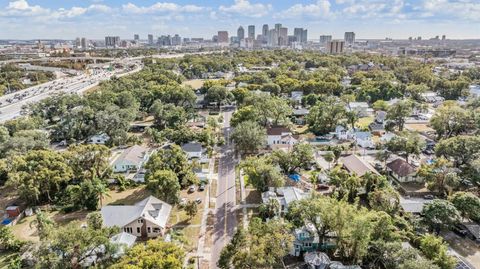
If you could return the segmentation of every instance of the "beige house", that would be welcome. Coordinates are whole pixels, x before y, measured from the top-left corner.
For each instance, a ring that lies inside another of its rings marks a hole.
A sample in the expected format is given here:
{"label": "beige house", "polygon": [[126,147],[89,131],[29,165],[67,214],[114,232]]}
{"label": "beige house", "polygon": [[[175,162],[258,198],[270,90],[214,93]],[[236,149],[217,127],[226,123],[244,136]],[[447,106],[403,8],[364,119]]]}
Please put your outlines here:
{"label": "beige house", "polygon": [[121,227],[123,231],[138,237],[147,238],[152,238],[165,235],[164,234],[166,226],[172,207],[171,205],[160,200],[152,196],[151,196],[133,205],[125,206],[119,206],[111,205],[102,207],[101,212],[105,226],[110,227],[116,226]]}

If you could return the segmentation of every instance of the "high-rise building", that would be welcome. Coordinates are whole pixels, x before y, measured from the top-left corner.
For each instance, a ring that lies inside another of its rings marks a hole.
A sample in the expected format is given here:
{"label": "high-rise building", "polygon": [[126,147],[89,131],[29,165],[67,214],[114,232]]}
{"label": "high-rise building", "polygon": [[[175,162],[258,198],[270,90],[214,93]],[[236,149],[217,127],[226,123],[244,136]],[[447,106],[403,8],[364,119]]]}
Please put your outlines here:
{"label": "high-rise building", "polygon": [[81,46],[82,50],[87,50],[88,48],[88,40],[84,37],[82,38],[81,39]]}
{"label": "high-rise building", "polygon": [[353,32],[345,32],[344,39],[346,45],[353,45],[355,42],[355,33]]}
{"label": "high-rise building", "polygon": [[255,25],[249,25],[248,28],[248,38],[253,39],[255,39]]}
{"label": "high-rise building", "polygon": [[268,35],[269,28],[268,24],[264,24],[262,28],[262,34],[264,37],[265,39]]}
{"label": "high-rise building", "polygon": [[171,43],[172,46],[178,46],[182,45],[182,38],[177,34],[174,35],[176,36],[173,36],[171,40],[172,40]]}
{"label": "high-rise building", "polygon": [[239,41],[243,40],[245,37],[245,32],[243,27],[241,26],[240,26],[237,31],[237,37]]}
{"label": "high-rise building", "polygon": [[158,38],[158,42],[157,42],[159,46],[171,46],[172,44],[172,37],[169,35],[163,35]]}
{"label": "high-rise building", "polygon": [[442,40],[446,40],[446,35],[442,35]]}
{"label": "high-rise building", "polygon": [[139,39],[140,39],[138,34],[134,34],[134,41],[139,41]]}
{"label": "high-rise building", "polygon": [[77,49],[81,47],[81,38],[79,37],[77,37],[75,41],[75,46]]}
{"label": "high-rise building", "polygon": [[149,45],[153,45],[154,41],[153,35],[152,34],[148,34],[148,43]]}
{"label": "high-rise building", "polygon": [[279,45],[278,40],[279,42],[279,37],[278,32],[274,29],[270,29],[268,33],[268,37],[267,40],[268,46],[277,46]]}
{"label": "high-rise building", "polygon": [[281,27],[279,33],[279,38],[278,44],[281,46],[287,46],[288,44],[288,28],[284,27]]}
{"label": "high-rise building", "polygon": [[326,52],[330,54],[338,54],[343,53],[344,49],[345,42],[343,41],[336,40],[328,42],[328,44],[326,48]]}
{"label": "high-rise building", "polygon": [[217,38],[217,42],[220,43],[229,43],[229,36],[227,31],[218,31]]}
{"label": "high-rise building", "polygon": [[301,43],[307,43],[307,29],[299,28],[294,28],[294,33],[295,41]]}
{"label": "high-rise building", "polygon": [[105,39],[105,46],[107,47],[116,48],[120,46],[120,37],[118,36],[106,36]]}
{"label": "high-rise building", "polygon": [[324,45],[331,41],[332,41],[332,36],[330,35],[321,35],[320,38],[320,44]]}
{"label": "high-rise building", "polygon": [[281,23],[277,23],[277,25],[276,23],[274,27],[275,31],[277,31],[278,34],[280,32],[280,28],[282,28],[282,24]]}

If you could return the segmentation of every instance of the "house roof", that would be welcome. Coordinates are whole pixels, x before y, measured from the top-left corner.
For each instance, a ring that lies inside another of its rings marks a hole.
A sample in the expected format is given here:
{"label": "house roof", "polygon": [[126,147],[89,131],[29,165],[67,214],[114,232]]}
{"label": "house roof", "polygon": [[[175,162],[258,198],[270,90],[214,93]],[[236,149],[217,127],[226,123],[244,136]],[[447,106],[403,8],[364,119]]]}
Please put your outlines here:
{"label": "house roof", "polygon": [[404,198],[401,196],[399,200],[401,206],[405,212],[414,213],[418,213],[422,212],[424,205],[432,202],[432,200],[426,200],[422,198]]}
{"label": "house roof", "polygon": [[282,126],[279,126],[275,127],[271,127],[267,129],[267,135],[282,135],[284,133],[291,133],[291,131],[287,128]]}
{"label": "house roof", "polygon": [[367,108],[369,107],[368,103],[364,102],[351,102],[348,104],[349,108],[353,109],[354,108]]}
{"label": "house roof", "polygon": [[121,244],[126,246],[127,247],[132,247],[135,242],[137,238],[137,237],[129,233],[125,232],[120,232],[122,233],[117,234],[110,238],[110,242],[116,244]]}
{"label": "house roof", "polygon": [[370,132],[355,132],[355,135],[356,139],[365,140],[370,139],[372,135],[371,134]]}
{"label": "house roof", "polygon": [[111,205],[102,207],[101,212],[104,221],[104,225],[108,227],[117,226],[122,227],[139,218],[142,218],[151,222],[161,227],[165,227],[172,208],[171,205],[152,196],[150,196],[134,205],[120,206]]}
{"label": "house roof", "polygon": [[462,223],[473,236],[477,239],[479,239],[480,237],[480,225],[470,222],[472,223]]}
{"label": "house roof", "polygon": [[404,177],[412,174],[416,172],[416,168],[412,165],[408,163],[404,160],[402,158],[398,158],[393,161],[387,164],[387,167],[394,173],[401,177]]}
{"label": "house roof", "polygon": [[366,162],[355,154],[354,154],[347,156],[340,159],[345,169],[349,171],[350,173],[354,173],[358,176],[362,177],[364,175],[368,172],[378,174],[378,173],[370,164]]}
{"label": "house roof", "polygon": [[122,152],[122,154],[115,160],[115,164],[121,161],[128,161],[135,164],[141,164],[144,159],[145,155],[148,151],[148,148],[142,146],[136,145],[129,148]]}
{"label": "house roof", "polygon": [[268,191],[262,193],[262,197],[263,203],[267,203],[269,199],[273,198],[274,199],[278,199],[281,204],[283,205],[287,205],[294,201],[300,200],[306,198],[308,194],[303,191],[300,189],[293,187],[280,187],[276,189],[272,188]]}
{"label": "house roof", "polygon": [[199,143],[185,143],[187,144],[183,144],[181,148],[186,152],[201,152],[202,150],[202,145]]}
{"label": "house roof", "polygon": [[309,111],[309,109],[305,108],[297,108],[299,109],[294,109],[293,111],[293,115],[297,116],[301,116],[308,115]]}

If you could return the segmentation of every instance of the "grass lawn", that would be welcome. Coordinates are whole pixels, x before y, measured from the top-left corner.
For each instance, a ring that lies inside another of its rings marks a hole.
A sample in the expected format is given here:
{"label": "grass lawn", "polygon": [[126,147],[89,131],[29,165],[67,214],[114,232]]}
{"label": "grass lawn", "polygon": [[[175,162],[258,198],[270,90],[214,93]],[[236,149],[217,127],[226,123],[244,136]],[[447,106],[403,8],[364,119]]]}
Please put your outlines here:
{"label": "grass lawn", "polygon": [[110,190],[107,196],[102,200],[103,205],[131,205],[142,200],[151,195],[151,191],[147,190],[145,184],[137,187],[125,190],[125,191]]}
{"label": "grass lawn", "polygon": [[185,250],[188,252],[192,252],[197,250],[199,234],[200,234],[200,227],[180,227],[182,228],[177,228],[174,230],[182,234],[184,239],[186,240]]}
{"label": "grass lawn", "polygon": [[412,131],[423,132],[430,132],[435,131],[430,127],[427,125],[429,124],[405,124],[405,129]]}
{"label": "grass lawn", "polygon": [[201,79],[195,79],[191,80],[185,81],[181,84],[190,86],[194,89],[198,89],[202,87],[204,83],[205,80]]}
{"label": "grass lawn", "polygon": [[196,215],[191,219],[187,216],[186,211],[185,211],[177,206],[176,206],[172,209],[170,217],[168,221],[168,225],[172,227],[178,226],[199,225],[200,225],[204,209],[203,208],[203,204],[199,204],[198,207],[198,211]]}
{"label": "grass lawn", "polygon": [[367,127],[374,121],[374,117],[373,116],[371,117],[365,117],[361,118],[357,121],[356,126],[357,126],[361,129],[369,128]]}
{"label": "grass lawn", "polygon": [[13,252],[0,252],[0,269],[7,269],[10,263],[17,255],[17,253]]}

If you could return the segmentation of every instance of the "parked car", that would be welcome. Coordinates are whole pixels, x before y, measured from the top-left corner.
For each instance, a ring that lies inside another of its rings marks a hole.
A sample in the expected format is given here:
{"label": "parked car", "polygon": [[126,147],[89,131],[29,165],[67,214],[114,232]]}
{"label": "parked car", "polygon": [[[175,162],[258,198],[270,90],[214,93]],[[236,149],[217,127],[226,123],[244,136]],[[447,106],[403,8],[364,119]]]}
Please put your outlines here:
{"label": "parked car", "polygon": [[195,198],[195,202],[198,204],[202,203],[202,199],[201,198],[197,198],[196,200]]}
{"label": "parked car", "polygon": [[188,193],[192,193],[195,192],[196,188],[196,186],[195,185],[191,185],[188,190]]}
{"label": "parked car", "polygon": [[427,200],[432,200],[436,198],[432,195],[424,195],[424,197],[423,198]]}
{"label": "parked car", "polygon": [[205,189],[205,184],[202,183],[199,187],[198,190],[200,191],[204,191]]}
{"label": "parked car", "polygon": [[187,204],[188,200],[187,198],[181,198],[179,205],[183,206]]}

